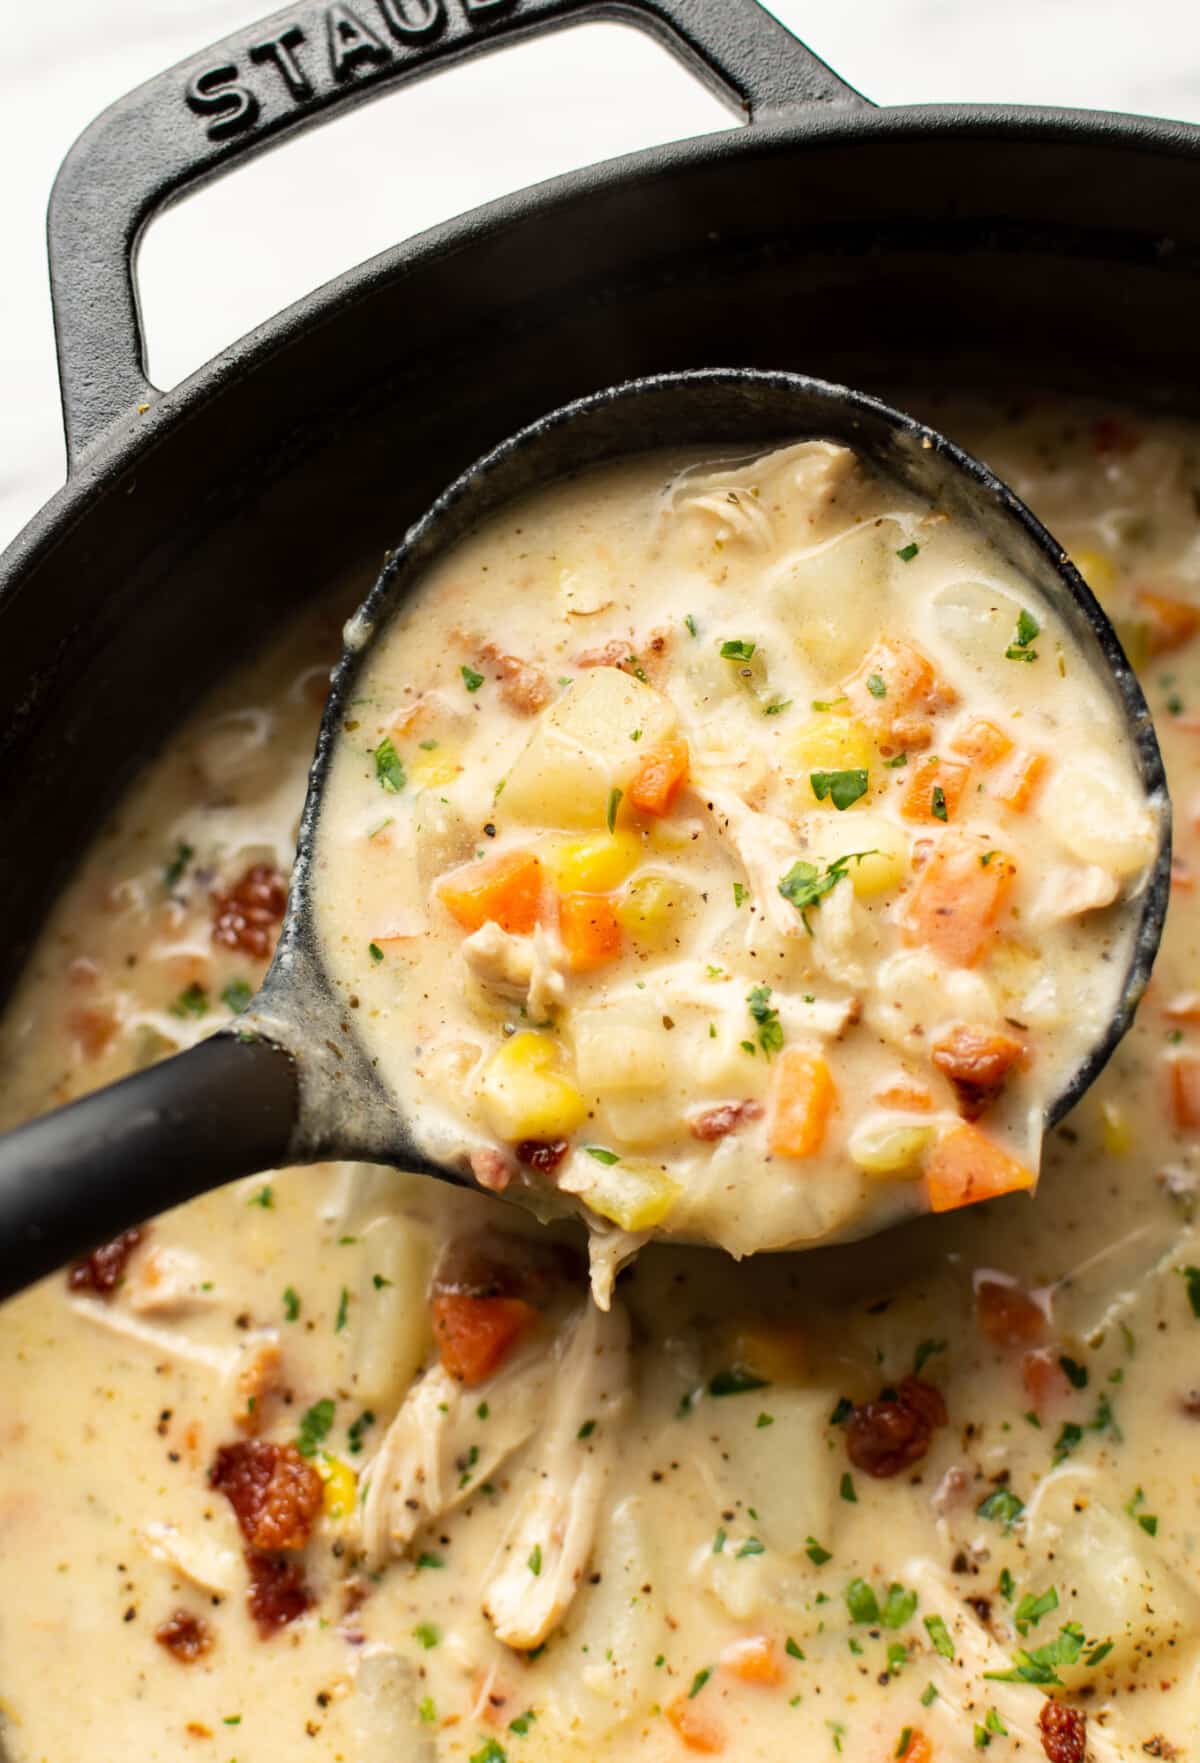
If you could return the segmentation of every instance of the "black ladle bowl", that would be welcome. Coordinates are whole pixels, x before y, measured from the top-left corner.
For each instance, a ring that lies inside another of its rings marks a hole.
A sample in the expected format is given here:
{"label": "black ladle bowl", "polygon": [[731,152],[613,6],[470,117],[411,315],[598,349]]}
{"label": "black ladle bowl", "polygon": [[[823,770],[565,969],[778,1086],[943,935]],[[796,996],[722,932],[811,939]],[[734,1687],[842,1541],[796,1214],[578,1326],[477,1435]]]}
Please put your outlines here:
{"label": "black ladle bowl", "polygon": [[1158,808],[1160,848],[1136,901],[1137,927],[1117,1007],[1093,1047],[1045,1112],[1048,1127],[1059,1121],[1094,1081],[1131,1022],[1158,948],[1170,888],[1170,809],[1161,755],[1145,699],[1109,621],[1063,551],[1025,505],[979,461],[905,414],[853,390],[795,374],[726,369],[654,376],[621,384],[556,410],[502,443],[450,485],[389,557],[366,602],[350,622],[323,719],[310,776],[285,921],[263,987],[236,1024],[189,1049],[0,1137],[0,1297],[6,1296],[119,1231],[223,1183],[268,1168],[334,1158],[388,1164],[474,1188],[468,1166],[433,1163],[414,1141],[410,1124],[380,1082],[328,977],[314,928],[314,845],[331,758],[366,654],[433,562],[504,504],[556,478],[647,449],[693,446],[754,451],[811,437],[842,442],[921,497],[973,521],[1057,612],[1112,694],[1129,737],[1146,795]]}

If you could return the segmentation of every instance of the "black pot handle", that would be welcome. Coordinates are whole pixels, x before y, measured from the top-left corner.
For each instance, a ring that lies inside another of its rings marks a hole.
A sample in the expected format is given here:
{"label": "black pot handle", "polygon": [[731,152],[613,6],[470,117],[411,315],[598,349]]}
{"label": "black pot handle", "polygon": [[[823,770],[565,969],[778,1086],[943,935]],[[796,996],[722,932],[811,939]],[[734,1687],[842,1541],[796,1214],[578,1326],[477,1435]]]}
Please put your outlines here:
{"label": "black pot handle", "polygon": [[298,0],[298,4],[230,36],[136,89],[105,111],[74,144],[58,175],[49,204],[48,237],[58,359],[68,452],[72,468],[115,419],[149,406],[158,394],[147,379],[133,267],[139,236],[153,213],[194,185],[340,106],[496,43],[587,19],[617,19],[644,27],[752,120],[803,104],[866,103],[755,0],[335,0]]}

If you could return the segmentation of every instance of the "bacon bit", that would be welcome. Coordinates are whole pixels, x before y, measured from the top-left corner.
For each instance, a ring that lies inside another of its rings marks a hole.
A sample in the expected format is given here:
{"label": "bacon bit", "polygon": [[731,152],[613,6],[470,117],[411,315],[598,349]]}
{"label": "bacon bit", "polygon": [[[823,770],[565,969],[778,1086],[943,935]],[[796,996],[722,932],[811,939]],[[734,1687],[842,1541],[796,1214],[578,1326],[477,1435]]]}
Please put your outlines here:
{"label": "bacon bit", "polygon": [[775,1641],[769,1636],[761,1634],[747,1637],[730,1644],[719,1654],[722,1667],[744,1682],[773,1687],[781,1681],[782,1671]]}
{"label": "bacon bit", "polygon": [[569,1148],[567,1140],[544,1141],[528,1138],[516,1144],[515,1153],[518,1163],[543,1175],[551,1175],[564,1158]]}
{"label": "bacon bit", "polygon": [[253,1551],[299,1550],[306,1545],[323,1504],[324,1487],[316,1468],[303,1458],[295,1445],[245,1439],[218,1449],[209,1477],[211,1484],[229,1498],[241,1529]]}
{"label": "bacon bit", "polygon": [[477,651],[482,662],[494,664],[501,682],[500,696],[505,703],[518,714],[529,715],[537,713],[550,701],[552,690],[543,672],[536,666],[518,657],[499,651],[495,644],[488,642]]}
{"label": "bacon bit", "polygon": [[847,1454],[854,1466],[875,1477],[888,1479],[926,1456],[934,1428],[946,1424],[947,1414],[944,1398],[937,1388],[910,1374],[902,1381],[894,1398],[881,1398],[856,1407],[846,1425]]}
{"label": "bacon bit", "polygon": [[1009,1347],[1028,1346],[1040,1340],[1046,1331],[1047,1319],[1041,1307],[1020,1286],[983,1278],[977,1286],[975,1293],[977,1323],[985,1337],[997,1346]]}
{"label": "bacon bit", "polygon": [[69,1269],[67,1279],[69,1289],[79,1291],[91,1291],[103,1298],[109,1298],[123,1277],[128,1260],[136,1247],[145,1239],[149,1226],[142,1226],[128,1230],[109,1242],[98,1247],[87,1256],[73,1263]]}
{"label": "bacon bit", "polygon": [[1038,1723],[1043,1751],[1050,1763],[1085,1763],[1087,1745],[1086,1738],[1086,1715],[1082,1711],[1047,1698],[1040,1711]]}
{"label": "bacon bit", "polygon": [[1181,647],[1190,641],[1200,627],[1200,608],[1186,601],[1147,590],[1138,590],[1135,596],[1139,607],[1145,616],[1150,657],[1155,657]]}
{"label": "bacon bit", "polygon": [[1071,1394],[1071,1386],[1059,1362],[1059,1352],[1053,1347],[1036,1347],[1023,1354],[1021,1366],[1022,1383],[1035,1411],[1040,1417],[1053,1409]]}
{"label": "bacon bit", "polygon": [[109,1005],[77,1006],[68,1011],[65,1020],[67,1029],[84,1057],[90,1061],[96,1060],[106,1052],[117,1034],[119,1023],[115,1012]]}
{"label": "bacon bit", "polygon": [[1190,992],[1177,995],[1162,1006],[1163,1013],[1169,1020],[1193,1024],[1200,1023],[1200,992]]}
{"label": "bacon bit", "polygon": [[932,1063],[950,1080],[957,1094],[959,1111],[966,1120],[975,1120],[982,1116],[1002,1092],[1011,1070],[1023,1060],[1026,1050],[1021,1042],[1003,1033],[966,1024],[956,1024],[932,1046]]}
{"label": "bacon bit", "polygon": [[493,1192],[503,1192],[511,1182],[514,1172],[512,1164],[506,1155],[493,1147],[479,1147],[471,1151],[469,1161],[472,1173],[481,1187]]}
{"label": "bacon bit", "polygon": [[742,1124],[760,1118],[764,1110],[759,1102],[746,1100],[714,1106],[688,1118],[689,1133],[700,1142],[710,1142],[726,1136]]}
{"label": "bacon bit", "polygon": [[666,1717],[688,1749],[706,1754],[716,1754],[724,1750],[725,1736],[720,1726],[697,1706],[692,1698],[685,1694],[675,1698],[665,1709]]}
{"label": "bacon bit", "polygon": [[239,1404],[235,1417],[236,1424],[247,1433],[256,1434],[261,1430],[265,1404],[268,1397],[282,1389],[280,1374],[282,1359],[282,1350],[277,1342],[267,1341],[260,1344],[238,1374],[236,1382]]}
{"label": "bacon bit", "polygon": [[179,1608],[156,1629],[154,1639],[180,1663],[191,1664],[211,1650],[214,1644],[214,1637],[211,1628],[203,1618]]}
{"label": "bacon bit", "polygon": [[901,1078],[892,1080],[874,1092],[874,1099],[882,1105],[901,1111],[926,1113],[934,1108],[934,1097],[928,1088],[913,1081]]}
{"label": "bacon bit", "polygon": [[932,1763],[933,1757],[932,1745],[926,1735],[919,1729],[913,1728],[910,1732],[904,1751],[893,1754],[898,1756],[899,1763]]}
{"label": "bacon bit", "polygon": [[1191,1054],[1174,1056],[1169,1062],[1171,1106],[1174,1123],[1179,1130],[1191,1133],[1200,1131],[1200,1057]]}
{"label": "bacon bit", "polygon": [[537,1310],[523,1299],[506,1297],[476,1297],[453,1293],[441,1293],[434,1298],[432,1306],[433,1331],[444,1369],[452,1377],[472,1388],[494,1375],[512,1350],[537,1322]]}
{"label": "bacon bit", "polygon": [[305,1581],[302,1563],[249,1548],[244,1554],[250,1578],[248,1604],[261,1638],[267,1639],[305,1613],[313,1601]]}
{"label": "bacon bit", "polygon": [[1099,455],[1115,454],[1120,455],[1131,453],[1139,445],[1141,437],[1138,431],[1124,420],[1115,416],[1105,416],[1095,420],[1091,427],[1093,450]]}
{"label": "bacon bit", "polygon": [[287,884],[276,868],[268,863],[258,863],[251,866],[230,891],[215,893],[212,897],[213,916],[212,939],[214,943],[258,959],[266,959],[272,952],[275,940],[275,928],[283,919],[287,898]]}
{"label": "bacon bit", "polygon": [[1189,1418],[1200,1419],[1200,1388],[1193,1388],[1185,1393],[1179,1400],[1179,1406],[1182,1413]]}

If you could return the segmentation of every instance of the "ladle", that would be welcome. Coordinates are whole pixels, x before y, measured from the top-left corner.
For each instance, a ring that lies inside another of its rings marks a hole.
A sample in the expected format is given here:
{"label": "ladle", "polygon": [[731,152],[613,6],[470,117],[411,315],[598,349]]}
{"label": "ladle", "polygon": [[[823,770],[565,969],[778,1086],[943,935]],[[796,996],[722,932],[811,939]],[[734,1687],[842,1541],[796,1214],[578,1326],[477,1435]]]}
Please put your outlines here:
{"label": "ladle", "polygon": [[364,658],[431,563],[504,503],[564,474],[650,448],[694,446],[748,450],[813,437],[842,442],[931,503],[970,518],[1057,612],[1116,700],[1146,794],[1156,804],[1160,843],[1145,884],[1127,908],[1137,919],[1117,1008],[1046,1114],[1051,1127],[1082,1097],[1125,1032],[1148,979],[1162,930],[1169,890],[1170,817],[1162,759],[1145,700],[1111,625],[1064,552],[1023,503],[981,463],[911,417],[853,390],[796,374],[729,369],[660,375],[619,385],[557,410],[499,445],[448,488],[388,558],[373,591],[349,625],[322,722],[300,829],[286,917],[262,988],[238,1022],[187,1050],[0,1137],[0,1298],[125,1228],[235,1178],[269,1168],[335,1158],[388,1164],[474,1187],[468,1168],[434,1163],[415,1144],[409,1123],[382,1087],[326,974],[313,926],[314,840],[333,752]]}

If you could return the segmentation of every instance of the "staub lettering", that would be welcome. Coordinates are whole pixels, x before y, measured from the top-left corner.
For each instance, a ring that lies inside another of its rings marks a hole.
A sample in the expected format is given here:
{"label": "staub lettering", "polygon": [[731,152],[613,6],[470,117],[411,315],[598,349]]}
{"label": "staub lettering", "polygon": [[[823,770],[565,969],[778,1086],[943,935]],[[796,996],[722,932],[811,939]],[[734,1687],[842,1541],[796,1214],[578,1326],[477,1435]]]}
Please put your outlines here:
{"label": "staub lettering", "polygon": [[246,51],[249,62],[268,83],[258,92],[247,80],[248,71],[231,60],[202,70],[190,79],[184,96],[190,109],[205,120],[207,136],[217,142],[255,128],[264,110],[282,97],[292,104],[301,104],[316,97],[321,90],[352,85],[357,79],[404,59],[406,54],[441,37],[452,20],[447,8],[451,3],[468,33],[515,9],[522,0],[335,0],[310,18],[307,29],[298,22],[285,23],[273,35],[251,44]]}

